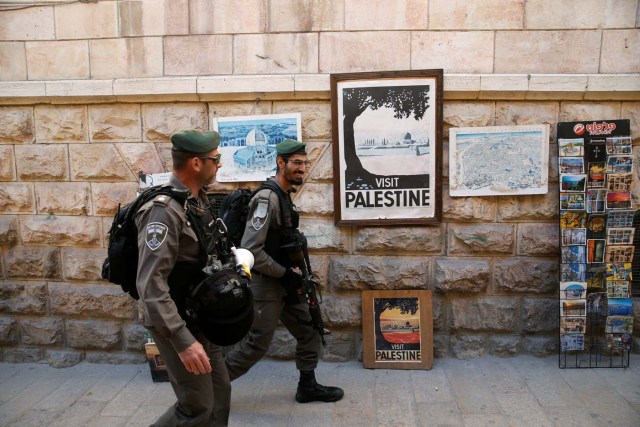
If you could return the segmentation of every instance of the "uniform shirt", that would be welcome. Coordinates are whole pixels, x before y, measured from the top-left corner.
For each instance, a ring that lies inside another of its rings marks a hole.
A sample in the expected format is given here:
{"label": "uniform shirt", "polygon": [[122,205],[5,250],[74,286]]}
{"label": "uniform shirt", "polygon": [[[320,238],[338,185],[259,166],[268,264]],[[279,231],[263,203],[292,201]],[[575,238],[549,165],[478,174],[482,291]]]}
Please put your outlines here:
{"label": "uniform shirt", "polygon": [[[188,329],[169,293],[168,278],[177,261],[195,261],[199,259],[200,247],[195,233],[187,219],[183,205],[174,199],[165,196],[164,202],[157,198],[147,203],[138,211],[135,220],[139,231],[138,236],[139,260],[137,278],[137,288],[145,311],[144,322],[145,326],[152,327],[159,333],[170,341],[176,351],[180,353],[196,341]],[[188,191],[187,187],[173,174],[168,184],[177,190]],[[205,206],[206,195],[202,190],[197,202],[201,207]],[[195,203],[195,198],[190,194],[187,202]]]}
{"label": "uniform shirt", "polygon": [[282,277],[286,271],[286,267],[280,264],[267,254],[264,248],[268,232],[271,230],[277,230],[282,227],[281,218],[281,210],[278,196],[274,191],[267,189],[261,189],[251,200],[249,206],[249,213],[242,240],[241,247],[250,250],[254,256],[255,260],[253,270],[265,275],[278,278]]}

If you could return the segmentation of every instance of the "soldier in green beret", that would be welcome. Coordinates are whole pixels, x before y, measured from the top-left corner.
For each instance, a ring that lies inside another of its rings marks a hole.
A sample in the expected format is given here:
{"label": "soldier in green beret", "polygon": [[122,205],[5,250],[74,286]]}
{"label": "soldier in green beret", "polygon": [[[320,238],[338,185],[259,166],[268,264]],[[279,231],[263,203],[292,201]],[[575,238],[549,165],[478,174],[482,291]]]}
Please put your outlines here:
{"label": "soldier in green beret", "polygon": [[222,165],[219,151],[219,135],[214,131],[180,130],[171,135],[173,172],[167,185],[172,187],[172,194],[186,196],[186,203],[181,203],[174,198],[162,194],[140,208],[135,218],[139,234],[138,239],[139,259],[137,277],[137,289],[144,307],[144,325],[150,332],[159,350],[178,400],[153,424],[158,426],[191,425],[224,426],[228,424],[230,405],[231,384],[225,367],[221,347],[212,344],[187,316],[180,291],[202,280],[203,250],[198,241],[197,225],[187,219],[187,210],[192,210],[202,217],[201,223],[210,224],[209,205],[204,188],[214,181],[218,170]]}
{"label": "soldier in green beret", "polygon": [[275,177],[266,181],[250,201],[247,220],[241,246],[251,251],[255,258],[251,286],[254,297],[254,319],[249,334],[224,356],[231,381],[244,374],[267,353],[279,320],[297,341],[295,357],[300,376],[295,399],[301,403],[316,401],[333,402],[340,400],[344,394],[342,388],[320,385],[315,378],[315,371],[322,352],[321,337],[312,326],[308,305],[300,300],[301,278],[299,272],[289,266],[289,258],[282,246],[290,242],[298,232],[299,214],[290,197],[290,193],[296,191],[294,186],[302,185],[307,165],[306,144],[296,140],[286,140],[277,145],[277,168]]}

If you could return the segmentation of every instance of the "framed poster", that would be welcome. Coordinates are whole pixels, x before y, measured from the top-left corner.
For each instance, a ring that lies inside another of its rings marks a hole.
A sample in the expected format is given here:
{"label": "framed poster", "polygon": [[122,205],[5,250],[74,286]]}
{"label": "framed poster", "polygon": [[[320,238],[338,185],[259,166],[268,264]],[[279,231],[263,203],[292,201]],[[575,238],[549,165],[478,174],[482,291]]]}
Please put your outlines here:
{"label": "framed poster", "polygon": [[[449,187],[451,196],[477,196],[546,194],[548,190],[548,169],[549,125],[539,125],[451,128],[449,132]],[[561,174],[560,185],[562,192],[584,192],[587,176],[583,173],[575,175]],[[561,169],[574,171],[578,169],[582,170],[583,164],[575,163],[575,157],[567,157]],[[578,155],[580,146],[567,144],[565,147],[567,154]]]}
{"label": "framed poster", "polygon": [[331,74],[334,177],[334,216],[336,225],[371,225],[436,223],[441,220],[442,152],[442,105],[443,71],[435,70]]}
{"label": "framed poster", "polygon": [[406,369],[431,369],[433,360],[433,339],[432,294],[429,290],[411,290],[385,291],[362,291],[363,340],[363,359],[365,368]]}
{"label": "framed poster", "polygon": [[216,178],[218,182],[234,182],[263,181],[267,178],[274,175],[276,170],[276,145],[286,139],[302,140],[301,124],[301,113],[293,114],[281,114],[231,117],[222,117],[214,120],[213,127],[220,135],[220,145],[218,150],[222,155],[221,160],[223,167],[219,169]]}

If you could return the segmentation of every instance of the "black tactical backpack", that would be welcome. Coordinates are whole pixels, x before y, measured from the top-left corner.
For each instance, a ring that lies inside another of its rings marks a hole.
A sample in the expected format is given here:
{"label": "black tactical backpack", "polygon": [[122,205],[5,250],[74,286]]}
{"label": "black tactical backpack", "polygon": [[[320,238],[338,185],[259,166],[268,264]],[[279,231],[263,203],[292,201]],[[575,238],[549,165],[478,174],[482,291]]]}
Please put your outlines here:
{"label": "black tactical backpack", "polygon": [[134,220],[137,212],[144,204],[160,195],[165,195],[178,200],[182,204],[186,198],[186,193],[173,191],[172,187],[166,186],[155,186],[146,189],[131,202],[123,207],[119,206],[108,234],[109,240],[107,255],[102,267],[102,278],[112,283],[120,285],[124,291],[137,300],[139,296],[136,286],[136,281],[138,262],[138,230]]}
{"label": "black tactical backpack", "polygon": [[249,213],[249,202],[257,192],[265,188],[272,189],[278,196],[282,207],[283,205],[283,197],[282,192],[276,183],[269,179],[263,182],[259,188],[253,192],[248,189],[237,189],[227,195],[221,200],[218,212],[218,217],[222,219],[226,226],[228,236],[236,247],[240,247],[246,224]]}

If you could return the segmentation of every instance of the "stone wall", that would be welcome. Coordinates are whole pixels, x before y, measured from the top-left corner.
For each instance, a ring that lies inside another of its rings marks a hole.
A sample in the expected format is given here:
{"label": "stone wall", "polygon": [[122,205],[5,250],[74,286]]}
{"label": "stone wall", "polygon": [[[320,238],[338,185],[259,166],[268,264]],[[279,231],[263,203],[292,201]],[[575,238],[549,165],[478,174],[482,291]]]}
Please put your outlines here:
{"label": "stone wall", "polygon": [[[134,197],[138,172],[154,173],[170,170],[169,135],[179,128],[211,129],[215,117],[301,112],[303,140],[309,143],[311,165],[305,183],[294,199],[302,213],[302,229],[309,237],[313,265],[325,289],[324,315],[332,331],[324,359],[336,361],[361,358],[361,291],[367,289],[431,289],[434,293],[435,357],[475,357],[480,355],[549,354],[557,351],[558,307],[558,202],[555,127],[559,121],[629,118],[635,145],[640,142],[640,11],[637,0],[527,0],[365,0],[246,0],[240,9],[233,0],[104,1],[0,11],[0,329],[0,361],[46,361],[59,367],[83,360],[117,363],[145,360],[139,306],[116,287],[100,279],[106,234],[116,207]],[[443,222],[437,226],[334,227],[330,72],[444,68],[444,157]],[[449,127],[536,124],[550,124],[550,191],[545,196],[451,198],[448,194],[448,131]],[[285,331],[277,332],[270,356],[293,357],[293,341]],[[213,191],[231,191],[235,184],[217,184]],[[634,339],[634,350],[640,351],[640,339]],[[636,316],[635,330],[640,332],[640,316]]]}

